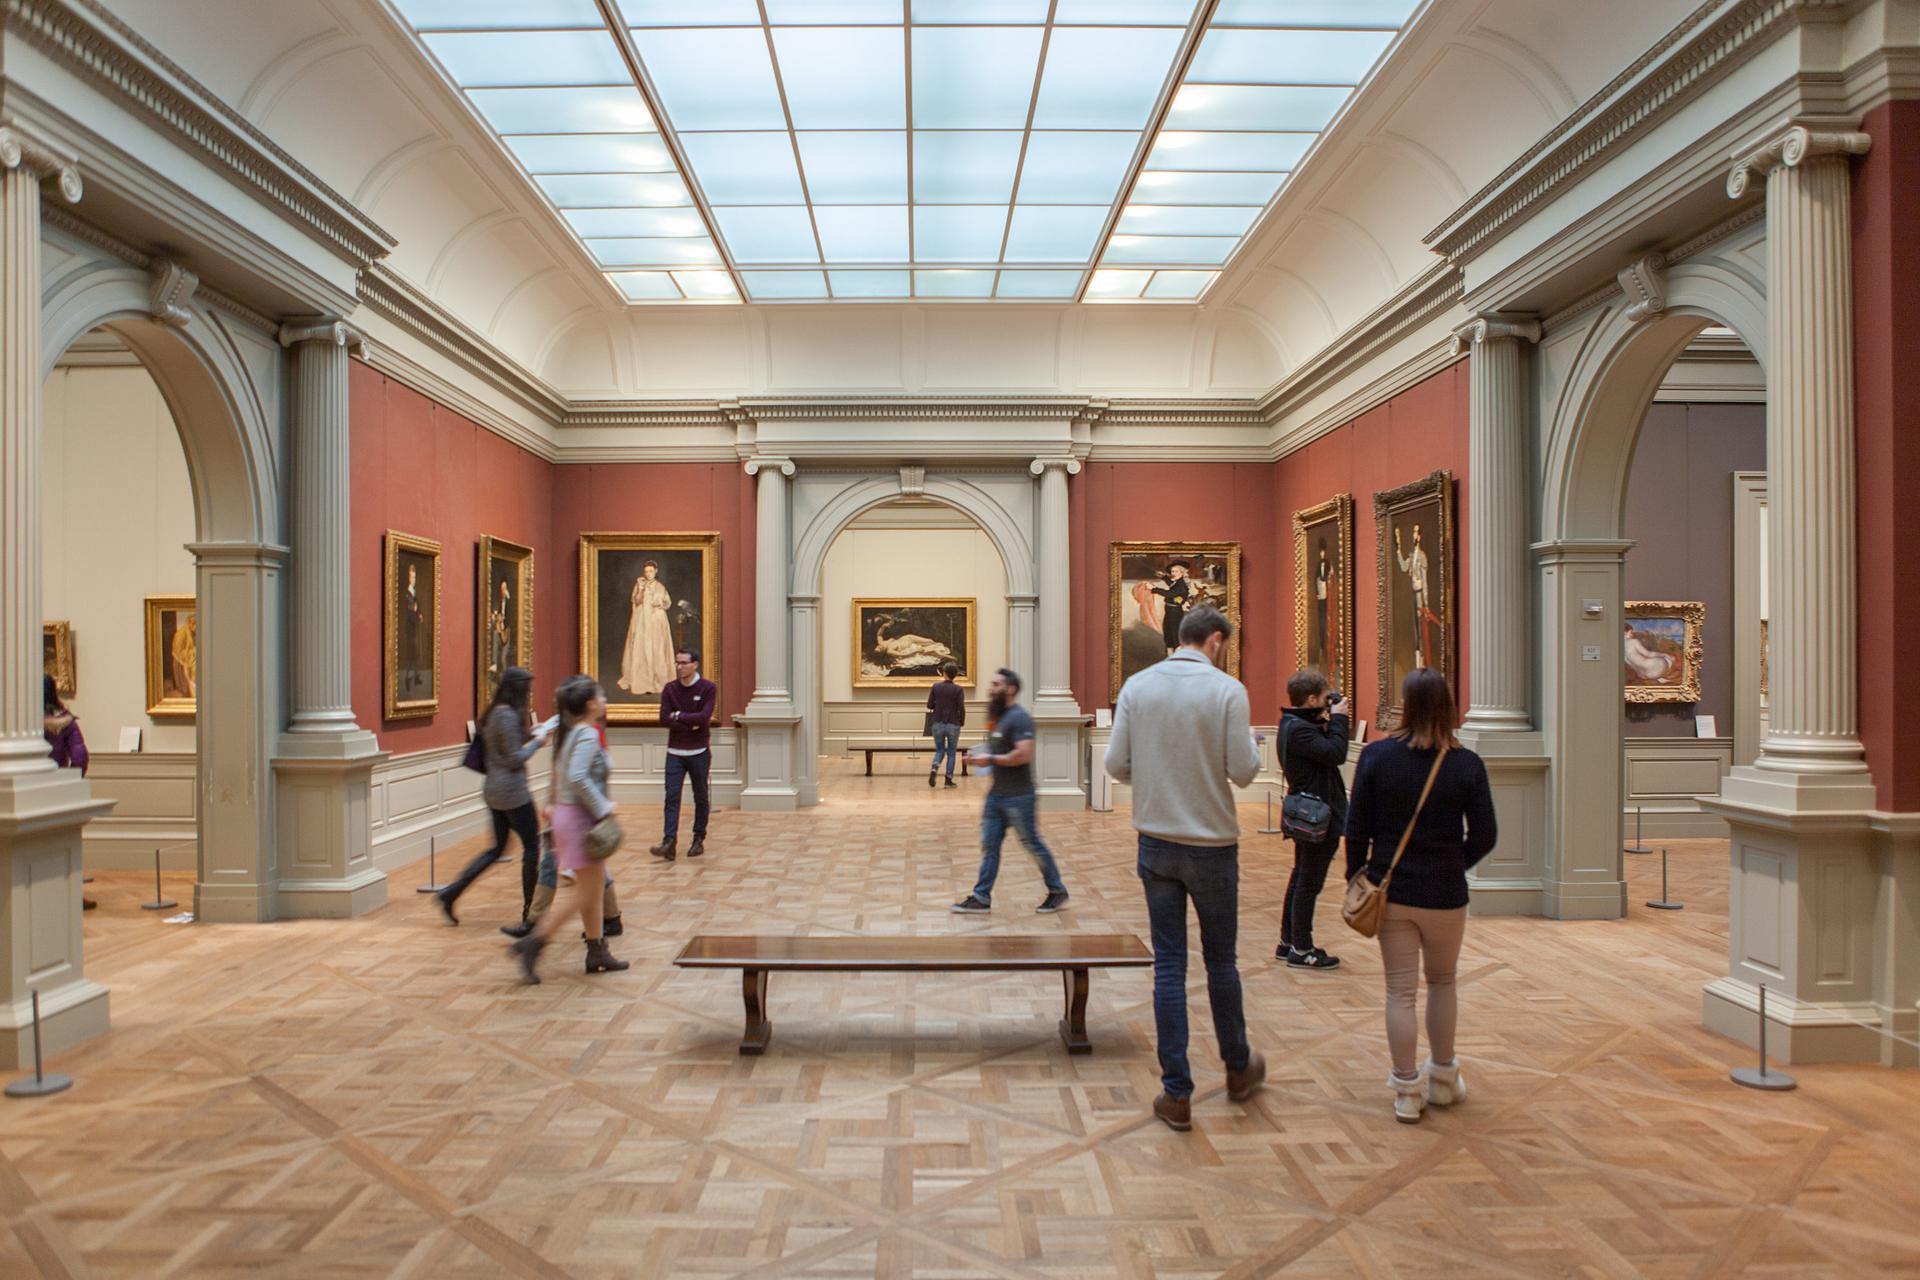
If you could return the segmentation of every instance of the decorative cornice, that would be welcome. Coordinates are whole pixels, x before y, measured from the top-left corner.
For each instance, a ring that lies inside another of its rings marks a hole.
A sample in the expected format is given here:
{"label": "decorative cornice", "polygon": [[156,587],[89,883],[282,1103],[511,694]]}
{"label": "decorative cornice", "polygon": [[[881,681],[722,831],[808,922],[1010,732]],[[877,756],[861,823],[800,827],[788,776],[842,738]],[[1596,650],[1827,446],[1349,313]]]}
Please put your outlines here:
{"label": "decorative cornice", "polygon": [[185,305],[194,297],[199,285],[198,277],[179,263],[171,260],[154,261],[149,270],[151,282],[149,292],[151,314],[157,321],[176,327],[186,327],[193,317]]}
{"label": "decorative cornice", "polygon": [[1513,314],[1489,313],[1477,316],[1453,330],[1454,350],[1458,354],[1492,340],[1515,339],[1531,343],[1539,343],[1542,331],[1538,318]]}
{"label": "decorative cornice", "polygon": [[1744,0],[1728,8],[1724,0],[1706,0],[1662,39],[1424,237],[1425,243],[1452,262],[1462,263],[1477,255],[1522,214],[1558,196],[1585,170],[1604,161],[1757,54],[1786,28],[1799,24],[1812,11],[1839,12],[1847,0]]}
{"label": "decorative cornice", "polygon": [[1623,316],[1630,321],[1636,321],[1660,314],[1666,309],[1666,278],[1667,262],[1664,255],[1656,251],[1644,254],[1617,273],[1616,281],[1622,293],[1630,302]]}
{"label": "decorative cornice", "polygon": [[69,72],[134,106],[144,122],[183,139],[196,155],[225,172],[362,267],[386,255],[398,242],[371,220],[95,0],[0,0],[0,14],[8,31],[35,46]]}
{"label": "decorative cornice", "polygon": [[570,403],[553,387],[500,352],[491,342],[463,324],[438,304],[384,264],[376,264],[360,274],[357,295],[367,307],[549,421],[564,424]]}
{"label": "decorative cornice", "polygon": [[79,203],[84,189],[79,173],[77,157],[14,119],[0,122],[0,170],[25,169],[43,179],[54,178],[63,199],[70,204]]}
{"label": "decorative cornice", "polygon": [[1727,193],[1730,198],[1739,199],[1745,196],[1755,176],[1763,178],[1777,168],[1794,168],[1811,159],[1833,156],[1865,155],[1872,145],[1870,136],[1862,132],[1846,130],[1817,130],[1805,124],[1794,124],[1754,149],[1737,155],[1727,181]]}

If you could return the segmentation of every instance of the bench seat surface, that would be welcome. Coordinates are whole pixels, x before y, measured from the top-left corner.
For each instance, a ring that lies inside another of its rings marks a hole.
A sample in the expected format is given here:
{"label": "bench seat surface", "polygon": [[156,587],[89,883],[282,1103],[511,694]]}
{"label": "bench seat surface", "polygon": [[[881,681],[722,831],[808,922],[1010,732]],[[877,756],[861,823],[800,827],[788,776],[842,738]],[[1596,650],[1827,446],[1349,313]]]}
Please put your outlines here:
{"label": "bench seat surface", "polygon": [[700,936],[690,940],[673,962],[682,967],[836,971],[886,970],[905,971],[941,971],[1052,969],[1091,967],[1134,967],[1152,964],[1152,952],[1133,935],[1060,934],[1033,936],[924,936],[902,935],[878,937]]}

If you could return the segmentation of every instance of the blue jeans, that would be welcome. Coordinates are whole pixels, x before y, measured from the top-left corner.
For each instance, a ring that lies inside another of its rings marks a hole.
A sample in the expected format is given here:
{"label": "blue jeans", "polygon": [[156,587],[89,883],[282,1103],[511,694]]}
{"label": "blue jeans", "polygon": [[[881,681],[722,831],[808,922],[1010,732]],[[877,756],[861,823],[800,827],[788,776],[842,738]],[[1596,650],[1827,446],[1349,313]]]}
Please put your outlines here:
{"label": "blue jeans", "polygon": [[691,778],[694,802],[693,839],[700,840],[706,835],[710,811],[708,783],[712,757],[709,750],[693,756],[667,755],[665,773],[664,838],[670,840],[677,838],[684,779]]}
{"label": "blue jeans", "polygon": [[958,759],[958,742],[961,726],[942,722],[934,722],[933,727],[934,755],[929,773],[938,772],[943,756],[946,762],[946,777],[952,778]]}
{"label": "blue jeans", "polygon": [[1038,833],[1035,815],[1036,798],[1034,793],[996,794],[990,792],[985,801],[982,818],[982,836],[983,856],[973,895],[983,902],[988,902],[999,871],[1001,849],[1008,826],[1013,826],[1023,843],[1038,863],[1048,893],[1066,893],[1054,858]]}
{"label": "blue jeans", "polygon": [[1144,885],[1154,957],[1154,1008],[1163,1086],[1170,1098],[1189,1098],[1194,1088],[1187,1057],[1188,1027],[1186,980],[1188,951],[1186,905],[1191,898],[1198,922],[1213,1022],[1223,1063],[1230,1071],[1244,1070],[1250,1057],[1236,955],[1238,901],[1237,844],[1219,847],[1190,846],[1139,834],[1138,873]]}

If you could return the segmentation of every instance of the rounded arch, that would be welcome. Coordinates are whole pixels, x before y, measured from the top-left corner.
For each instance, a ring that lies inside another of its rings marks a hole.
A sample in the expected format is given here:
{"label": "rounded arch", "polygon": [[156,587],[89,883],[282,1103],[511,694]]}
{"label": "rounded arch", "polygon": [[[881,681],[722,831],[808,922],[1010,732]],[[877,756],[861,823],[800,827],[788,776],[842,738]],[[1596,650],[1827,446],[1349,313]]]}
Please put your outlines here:
{"label": "rounded arch", "polygon": [[[886,476],[852,481],[824,505],[794,539],[790,595],[818,595],[825,556],[836,538],[861,514],[903,496],[898,477]],[[997,548],[1006,570],[1009,596],[1031,597],[1036,593],[1035,568],[1029,538],[1010,512],[982,488],[964,480],[928,476],[919,495],[955,509],[978,524]]]}

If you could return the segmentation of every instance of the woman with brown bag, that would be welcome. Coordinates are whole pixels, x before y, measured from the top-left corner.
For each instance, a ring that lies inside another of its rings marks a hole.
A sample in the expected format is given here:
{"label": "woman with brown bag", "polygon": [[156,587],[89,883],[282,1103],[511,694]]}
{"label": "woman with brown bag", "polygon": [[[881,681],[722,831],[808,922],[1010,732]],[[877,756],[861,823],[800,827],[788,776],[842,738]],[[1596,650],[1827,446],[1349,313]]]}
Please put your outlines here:
{"label": "woman with brown bag", "polygon": [[[1391,1055],[1395,1115],[1403,1123],[1418,1123],[1426,1104],[1447,1105],[1465,1099],[1467,1083],[1453,1055],[1457,1018],[1456,967],[1463,940],[1469,897],[1466,873],[1494,848],[1498,832],[1488,777],[1480,756],[1458,745],[1456,703],[1444,677],[1430,668],[1417,668],[1403,682],[1401,728],[1364,748],[1357,766],[1346,823],[1349,892],[1344,914],[1364,934],[1376,918],[1386,984],[1385,1022]],[[1422,966],[1427,980],[1426,1024],[1430,1057],[1416,1069],[1418,1034],[1416,999]]]}

